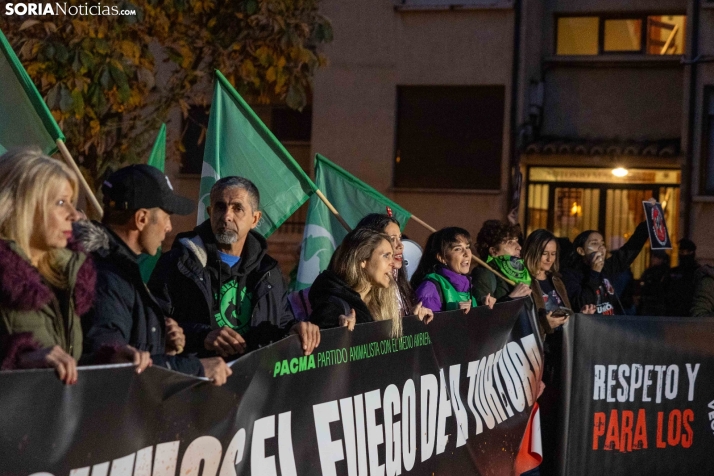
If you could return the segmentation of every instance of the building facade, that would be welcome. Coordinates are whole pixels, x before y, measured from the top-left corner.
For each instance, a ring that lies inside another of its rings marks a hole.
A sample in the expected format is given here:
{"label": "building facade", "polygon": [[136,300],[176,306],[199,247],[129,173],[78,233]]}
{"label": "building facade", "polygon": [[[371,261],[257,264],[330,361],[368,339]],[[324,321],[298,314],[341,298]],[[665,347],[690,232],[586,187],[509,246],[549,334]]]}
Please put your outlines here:
{"label": "building facade", "polygon": [[[643,217],[641,201],[652,196],[662,202],[673,240],[688,236],[699,245],[698,257],[714,262],[714,247],[708,240],[714,226],[714,38],[714,1],[696,0],[370,0],[322,0],[321,9],[332,22],[335,40],[324,48],[330,63],[315,76],[310,112],[290,119],[310,126],[295,128],[303,133],[276,133],[307,171],[311,171],[311,157],[318,152],[376,188],[433,227],[460,225],[475,235],[486,219],[506,217],[512,201],[511,171],[517,166],[523,176],[519,221],[527,231],[543,227],[570,238],[587,229],[603,230],[609,249],[618,249]],[[270,239],[272,252],[279,255],[285,272],[294,264],[305,214],[304,209]],[[198,179],[185,168],[171,170],[187,195],[197,194]],[[260,114],[276,132],[287,119],[265,107]],[[429,231],[412,221],[404,233],[423,244]],[[643,253],[634,267],[637,276],[648,263],[648,253]]]}

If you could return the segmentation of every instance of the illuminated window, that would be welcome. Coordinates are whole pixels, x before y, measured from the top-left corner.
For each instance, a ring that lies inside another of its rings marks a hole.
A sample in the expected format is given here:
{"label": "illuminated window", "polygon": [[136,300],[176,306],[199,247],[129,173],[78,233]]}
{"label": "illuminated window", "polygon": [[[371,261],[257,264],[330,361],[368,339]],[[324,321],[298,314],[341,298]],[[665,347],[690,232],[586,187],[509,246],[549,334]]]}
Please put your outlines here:
{"label": "illuminated window", "polygon": [[647,21],[648,32],[647,35],[647,53],[654,55],[684,55],[686,23],[686,16],[680,15],[678,16],[648,16]]}
{"label": "illuminated window", "polygon": [[686,15],[636,15],[628,18],[605,16],[557,17],[556,46],[556,54],[574,56],[606,54],[610,53],[660,55],[683,55],[685,50]]}
{"label": "illuminated window", "polygon": [[613,19],[611,20],[604,20],[604,39],[603,50],[607,52],[636,52],[642,50],[642,20],[638,19]]}
{"label": "illuminated window", "polygon": [[561,55],[598,55],[598,29],[599,17],[563,17],[558,19],[557,26],[557,41],[556,54]]}

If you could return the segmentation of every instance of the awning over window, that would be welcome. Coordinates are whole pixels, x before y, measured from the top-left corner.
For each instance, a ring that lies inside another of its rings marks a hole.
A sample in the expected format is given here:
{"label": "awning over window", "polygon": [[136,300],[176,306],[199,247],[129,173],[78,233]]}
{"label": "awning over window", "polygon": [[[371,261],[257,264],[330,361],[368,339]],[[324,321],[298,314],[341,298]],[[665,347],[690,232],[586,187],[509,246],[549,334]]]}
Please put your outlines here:
{"label": "awning over window", "polygon": [[674,157],[680,155],[680,138],[655,141],[626,141],[547,137],[543,137],[527,145],[524,154],[578,155],[593,156],[639,156]]}

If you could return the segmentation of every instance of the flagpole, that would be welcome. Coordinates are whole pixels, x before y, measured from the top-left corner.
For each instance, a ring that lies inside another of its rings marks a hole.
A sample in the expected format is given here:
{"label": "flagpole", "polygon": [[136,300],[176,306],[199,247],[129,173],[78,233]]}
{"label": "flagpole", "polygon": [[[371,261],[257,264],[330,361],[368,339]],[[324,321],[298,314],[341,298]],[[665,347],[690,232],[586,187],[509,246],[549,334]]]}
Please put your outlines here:
{"label": "flagpole", "polygon": [[78,177],[82,188],[86,194],[88,200],[96,211],[100,219],[103,215],[103,210],[94,194],[82,174],[63,141],[60,139],[56,139],[56,144],[64,160],[68,166],[70,166]]}
{"label": "flagpole", "polygon": [[412,214],[411,219],[413,220],[427,229],[432,233],[437,231],[436,229],[432,227],[422,220],[416,216]]}
{"label": "flagpole", "polygon": [[515,286],[516,284],[515,282],[509,279],[503,275],[498,271],[494,269],[485,262],[473,254],[471,259],[481,266],[484,267],[509,284]]}
{"label": "flagpole", "polygon": [[[509,279],[493,268],[476,256],[472,254],[472,260],[476,262],[479,265],[484,267],[509,284],[515,286],[516,284],[515,282]],[[425,222],[412,214],[411,219],[417,223],[421,225],[432,233],[437,230]]]}
{"label": "flagpole", "polygon": [[322,191],[316,188],[315,191],[316,195],[321,199],[331,212],[345,229],[345,230],[349,232],[353,229],[348,225],[340,214],[327,198],[322,192]]}

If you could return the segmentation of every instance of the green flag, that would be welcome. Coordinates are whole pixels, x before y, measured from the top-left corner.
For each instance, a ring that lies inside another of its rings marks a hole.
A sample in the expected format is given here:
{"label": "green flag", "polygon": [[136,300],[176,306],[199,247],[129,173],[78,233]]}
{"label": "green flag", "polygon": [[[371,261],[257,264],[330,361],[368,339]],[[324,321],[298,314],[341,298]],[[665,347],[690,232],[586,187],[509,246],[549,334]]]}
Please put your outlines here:
{"label": "green flag", "polygon": [[[371,213],[387,213],[386,207],[390,207],[396,220],[400,223],[402,230],[411,216],[409,212],[318,153],[315,158],[316,184],[339,212],[350,227],[354,228],[363,217]],[[348,233],[317,195],[313,195],[310,200],[303,240],[295,289],[299,290],[310,286],[319,273],[326,268],[334,251]]]}
{"label": "green flag", "polygon": [[162,124],[154,144],[150,155],[147,164],[156,168],[165,173],[166,140],[166,124]]}
{"label": "green flag", "polygon": [[66,140],[64,136],[56,123],[42,97],[12,49],[4,34],[0,30],[0,155],[8,149],[21,146],[39,146],[45,154],[52,154],[57,150],[56,139]]}
{"label": "green flag", "polygon": [[260,191],[262,218],[256,230],[266,237],[271,234],[305,202],[315,190],[315,185],[296,162],[220,72],[216,71],[216,81],[209,121],[198,203],[198,224],[207,219],[206,208],[209,204],[209,193],[213,184],[220,178],[235,175],[250,179]]}
{"label": "green flag", "polygon": [[[166,136],[166,124],[162,124],[154,144],[150,155],[147,164],[156,168],[165,173]],[[154,256],[143,253],[139,256],[138,261],[142,279],[147,284],[153,271],[161,255],[161,249],[160,247]]]}

